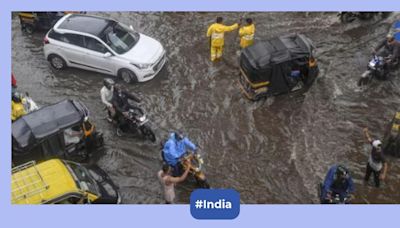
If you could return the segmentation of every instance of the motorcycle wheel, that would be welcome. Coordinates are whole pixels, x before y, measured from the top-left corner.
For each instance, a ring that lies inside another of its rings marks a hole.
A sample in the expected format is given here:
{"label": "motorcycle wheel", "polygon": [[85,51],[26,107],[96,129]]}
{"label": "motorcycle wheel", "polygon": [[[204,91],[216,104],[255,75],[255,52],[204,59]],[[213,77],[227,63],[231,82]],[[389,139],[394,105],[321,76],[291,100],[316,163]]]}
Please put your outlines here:
{"label": "motorcycle wheel", "polygon": [[364,77],[366,78],[360,78],[357,84],[359,87],[367,85],[369,82],[369,77]]}
{"label": "motorcycle wheel", "polygon": [[355,20],[357,18],[352,14],[354,13],[343,13],[340,15],[340,19],[342,23],[349,23]]}
{"label": "motorcycle wheel", "polygon": [[387,78],[387,71],[384,69],[380,70],[377,70],[375,73],[375,78],[377,78],[379,80],[386,80]]}
{"label": "motorcycle wheel", "polygon": [[34,33],[34,29],[35,30],[33,25],[29,24],[26,24],[24,27],[24,32],[25,32],[30,35]]}
{"label": "motorcycle wheel", "polygon": [[141,125],[140,130],[144,137],[152,142],[155,142],[156,140],[155,134],[154,133],[151,129],[149,125],[146,124],[142,126]]}
{"label": "motorcycle wheel", "polygon": [[198,186],[200,187],[198,188],[209,189],[210,189],[210,186],[206,179],[204,180],[197,178],[195,178]]}

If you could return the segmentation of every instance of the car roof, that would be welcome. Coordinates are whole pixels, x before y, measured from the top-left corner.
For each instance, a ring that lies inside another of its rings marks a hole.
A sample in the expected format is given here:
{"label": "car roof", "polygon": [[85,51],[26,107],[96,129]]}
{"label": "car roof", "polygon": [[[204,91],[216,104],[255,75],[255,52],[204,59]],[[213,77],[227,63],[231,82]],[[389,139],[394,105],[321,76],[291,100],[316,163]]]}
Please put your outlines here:
{"label": "car roof", "polygon": [[66,16],[65,17],[65,18],[55,25],[54,28],[56,31],[60,31],[65,30],[74,31],[83,33],[87,33],[95,36],[99,36],[109,24],[116,23],[114,20],[98,17],[86,15],[76,14],[70,14]]}
{"label": "car roof", "polygon": [[290,35],[286,35],[258,42],[255,44],[243,50],[241,58],[246,58],[251,65],[254,69],[265,69],[274,65],[312,55],[312,51],[313,47],[312,42],[308,38],[301,34],[292,34]]}
{"label": "car roof", "polygon": [[40,204],[72,192],[79,192],[80,190],[77,186],[71,174],[61,159],[53,159],[37,164],[34,162],[29,162],[20,166],[13,168],[11,185],[12,187],[12,204]]}
{"label": "car roof", "polygon": [[12,124],[12,133],[13,141],[18,144],[14,145],[18,148],[24,148],[35,144],[40,140],[80,122],[88,115],[88,110],[83,104],[78,101],[70,100],[66,100],[47,106],[21,117]]}

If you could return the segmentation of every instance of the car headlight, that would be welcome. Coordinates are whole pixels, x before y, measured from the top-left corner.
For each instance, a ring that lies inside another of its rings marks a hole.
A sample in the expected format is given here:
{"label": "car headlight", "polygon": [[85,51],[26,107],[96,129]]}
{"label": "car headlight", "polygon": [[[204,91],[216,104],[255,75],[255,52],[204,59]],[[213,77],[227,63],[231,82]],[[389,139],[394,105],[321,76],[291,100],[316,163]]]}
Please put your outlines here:
{"label": "car headlight", "polygon": [[136,67],[140,69],[145,69],[150,67],[152,65],[150,64],[136,63],[130,63],[130,64],[135,66]]}

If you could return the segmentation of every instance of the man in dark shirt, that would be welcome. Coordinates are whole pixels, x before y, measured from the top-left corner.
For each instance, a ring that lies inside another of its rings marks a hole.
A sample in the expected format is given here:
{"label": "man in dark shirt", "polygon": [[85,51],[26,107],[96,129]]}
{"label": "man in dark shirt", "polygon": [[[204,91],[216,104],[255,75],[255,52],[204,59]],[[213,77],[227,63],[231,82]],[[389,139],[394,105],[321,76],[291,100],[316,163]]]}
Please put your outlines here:
{"label": "man in dark shirt", "polygon": [[381,42],[375,47],[374,52],[375,53],[379,53],[376,55],[386,58],[387,62],[392,65],[396,65],[398,63],[400,56],[400,42],[396,41],[393,35],[389,34],[386,38],[386,39]]}
{"label": "man in dark shirt", "polygon": [[369,134],[368,129],[369,128],[364,128],[364,134],[369,143],[372,145],[372,150],[367,163],[365,178],[364,179],[367,183],[371,174],[375,175],[374,176],[374,180],[375,184],[376,187],[380,187],[380,181],[385,179],[386,177],[387,168],[387,164],[384,157],[382,149],[382,144],[380,140],[372,140],[372,139]]}
{"label": "man in dark shirt", "polygon": [[133,100],[137,103],[141,103],[141,101],[137,96],[122,89],[121,85],[117,84],[114,87],[113,97],[111,102],[116,111],[116,113],[115,117],[118,123],[117,134],[118,136],[122,135],[122,132],[126,132],[127,128],[127,123],[126,118],[128,117],[128,113],[129,109],[138,109],[142,110],[140,108],[129,103],[129,100]]}

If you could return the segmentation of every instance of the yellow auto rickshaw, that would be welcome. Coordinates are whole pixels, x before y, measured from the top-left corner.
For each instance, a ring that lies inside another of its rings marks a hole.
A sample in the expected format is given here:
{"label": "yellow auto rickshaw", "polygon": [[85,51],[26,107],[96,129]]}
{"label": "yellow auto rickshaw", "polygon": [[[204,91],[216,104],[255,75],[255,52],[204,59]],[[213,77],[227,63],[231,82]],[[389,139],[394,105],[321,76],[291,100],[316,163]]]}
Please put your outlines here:
{"label": "yellow auto rickshaw", "polygon": [[31,34],[36,31],[39,30],[48,30],[53,27],[54,24],[62,17],[66,14],[71,13],[82,13],[84,12],[66,11],[64,12],[22,12],[18,13],[18,15],[20,22],[22,31],[27,32],[25,33]]}

